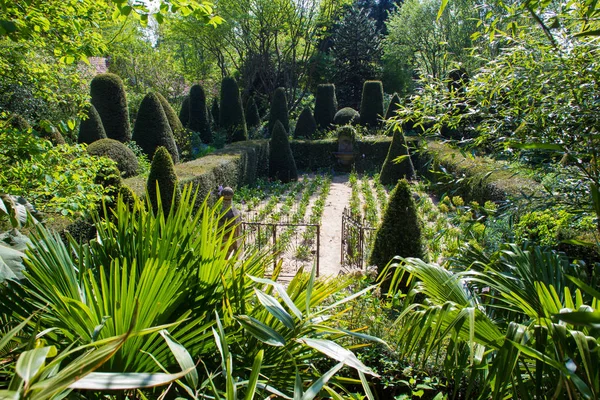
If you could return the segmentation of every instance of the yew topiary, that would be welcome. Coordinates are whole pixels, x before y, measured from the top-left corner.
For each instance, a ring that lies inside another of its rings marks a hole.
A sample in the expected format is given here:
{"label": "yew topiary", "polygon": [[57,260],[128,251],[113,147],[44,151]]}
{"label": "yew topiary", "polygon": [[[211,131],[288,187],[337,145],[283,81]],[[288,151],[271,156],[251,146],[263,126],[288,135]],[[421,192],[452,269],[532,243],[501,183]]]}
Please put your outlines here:
{"label": "yew topiary", "polygon": [[119,170],[124,178],[137,175],[139,172],[139,166],[137,158],[131,149],[122,143],[113,139],[105,138],[92,142],[87,148],[88,153],[100,157],[107,157],[115,161]]}
{"label": "yew topiary", "polygon": [[254,128],[259,126],[261,122],[261,118],[255,101],[253,97],[251,97],[246,104],[245,114],[247,127],[250,128]]}
{"label": "yew topiary", "polygon": [[343,125],[352,124],[357,124],[360,120],[360,115],[357,111],[350,107],[345,107],[338,111],[335,115],[334,120],[334,124],[339,126]]}
{"label": "yew topiary", "polygon": [[274,128],[276,121],[280,121],[282,124],[286,132],[289,132],[289,114],[287,104],[287,98],[285,92],[285,88],[279,86],[275,91],[271,101],[270,115],[269,120],[269,132],[271,132]]}
{"label": "yew topiary", "polygon": [[319,129],[328,129],[333,122],[338,106],[335,91],[335,86],[332,84],[322,84],[317,86],[317,93],[315,103],[314,117]]}
{"label": "yew topiary", "polygon": [[158,213],[157,186],[160,191],[160,195],[163,213],[167,217],[172,204],[179,201],[180,195],[177,176],[174,170],[174,165],[170,154],[166,148],[161,146],[157,149],[151,164],[150,170],[147,182],[147,192],[154,212]]}
{"label": "yew topiary", "polygon": [[242,103],[237,83],[233,77],[225,77],[222,82],[220,95],[219,120],[219,127],[227,131],[227,137],[229,142],[234,142],[247,140],[247,130]]}
{"label": "yew topiary", "polygon": [[179,118],[183,127],[187,127],[189,120],[189,104],[190,100],[188,95],[183,100],[179,114]]}
{"label": "yew topiary", "polygon": [[279,180],[284,183],[293,181],[297,181],[298,177],[296,165],[289,143],[287,133],[281,121],[276,121],[271,135],[270,146],[269,175],[272,179]]}
{"label": "yew topiary", "polygon": [[198,133],[203,143],[207,144],[212,142],[212,133],[208,117],[208,114],[206,102],[206,96],[203,87],[198,84],[191,86],[189,98],[189,112],[190,110],[188,128],[193,131]]}
{"label": "yew topiary", "polygon": [[360,110],[361,120],[360,118],[361,125],[373,127],[380,125],[384,113],[383,98],[383,86],[381,81],[364,81],[361,103]]}
{"label": "yew topiary", "polygon": [[155,93],[159,100],[167,118],[170,128],[175,135],[175,132],[184,129],[184,127],[180,119],[175,111],[168,101],[164,96],[159,93]]}
{"label": "yew topiary", "polygon": [[219,100],[216,98],[214,98],[212,103],[211,110],[211,114],[213,122],[213,126],[215,130],[219,128],[219,121],[220,115]]}
{"label": "yew topiary", "polygon": [[80,126],[78,138],[78,143],[83,143],[90,144],[98,140],[107,138],[101,119],[97,111],[91,103],[87,111],[87,119],[81,121]]}
{"label": "yew topiary", "polygon": [[317,129],[317,124],[309,107],[306,107],[302,112],[298,118],[294,132],[294,137],[299,138],[312,139]]}
{"label": "yew topiary", "polygon": [[[413,179],[415,173],[406,142],[402,130],[395,126],[394,131],[394,135],[391,143],[379,177],[381,183],[385,185],[394,185],[401,179]],[[397,158],[403,156],[403,159],[399,162],[395,161]]]}
{"label": "yew topiary", "polygon": [[108,73],[98,75],[91,81],[91,101],[101,118],[107,137],[124,143],[131,140],[131,128],[129,122],[129,116],[126,95],[122,80],[115,74]]}
{"label": "yew topiary", "polygon": [[139,109],[134,128],[133,139],[151,159],[159,146],[165,147],[170,153],[174,163],[180,162],[177,148],[174,137],[159,98],[153,93],[148,93],[143,99]]}
{"label": "yew topiary", "polygon": [[392,98],[389,104],[386,112],[385,117],[386,120],[396,116],[396,112],[400,107],[400,98],[397,93],[395,93]]}

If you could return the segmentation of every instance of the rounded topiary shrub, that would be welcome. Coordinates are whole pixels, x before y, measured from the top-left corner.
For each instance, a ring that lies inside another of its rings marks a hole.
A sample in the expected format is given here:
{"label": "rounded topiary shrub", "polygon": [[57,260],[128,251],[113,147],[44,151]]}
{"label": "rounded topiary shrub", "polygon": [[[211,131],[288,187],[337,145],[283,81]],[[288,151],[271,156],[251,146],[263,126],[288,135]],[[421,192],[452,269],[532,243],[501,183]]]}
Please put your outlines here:
{"label": "rounded topiary shrub", "polygon": [[212,103],[211,110],[211,114],[213,123],[213,127],[215,130],[219,128],[219,121],[220,115],[219,100],[216,98],[214,98]]}
{"label": "rounded topiary shrub", "polygon": [[384,115],[383,96],[383,86],[381,81],[364,81],[360,110],[360,119],[361,125],[373,127],[375,126],[379,126]]}
{"label": "rounded topiary shrub", "polygon": [[246,122],[248,128],[254,128],[259,126],[261,122],[261,118],[255,101],[253,97],[251,97],[246,104],[245,112]]}
{"label": "rounded topiary shrub", "polygon": [[335,114],[334,119],[334,124],[340,126],[342,125],[355,124],[359,123],[360,119],[360,115],[357,111],[350,107],[346,107],[341,109]]}
{"label": "rounded topiary shrub", "polygon": [[189,97],[189,112],[190,110],[188,128],[193,131],[198,133],[202,142],[207,144],[212,142],[212,132],[209,121],[206,100],[206,96],[203,87],[198,84],[191,86]]}
{"label": "rounded topiary shrub", "polygon": [[151,159],[159,146],[165,147],[171,155],[174,163],[179,162],[179,157],[173,134],[159,99],[154,93],[148,93],[143,99],[139,109],[134,128],[133,139]]}
{"label": "rounded topiary shrub", "polygon": [[396,112],[400,107],[400,100],[401,102],[399,95],[395,93],[392,98],[389,104],[386,112],[385,117],[386,120],[396,116]]}
{"label": "rounded topiary shrub", "polygon": [[[425,257],[421,230],[421,226],[416,207],[408,181],[400,180],[390,194],[388,203],[385,210],[381,224],[375,234],[375,239],[372,252],[369,261],[369,265],[376,265],[379,275],[395,256],[421,258]],[[389,288],[390,277],[382,283],[382,292],[387,292]]]}
{"label": "rounded topiary shrub", "polygon": [[101,157],[107,157],[115,161],[122,176],[126,178],[128,177],[137,175],[139,171],[139,165],[136,157],[132,150],[122,143],[113,139],[106,138],[95,141],[86,148],[89,154]]}
{"label": "rounded topiary shrub", "polygon": [[147,182],[147,192],[154,212],[158,213],[158,208],[157,185],[160,192],[162,211],[166,217],[174,201],[175,206],[179,200],[180,195],[177,176],[174,170],[174,165],[171,157],[167,149],[163,147],[159,147],[156,151],[155,157],[153,158]]}
{"label": "rounded topiary shrub", "polygon": [[269,175],[272,179],[279,180],[284,183],[293,181],[297,181],[298,177],[296,165],[289,143],[287,132],[280,121],[276,121],[271,135],[270,146]]}
{"label": "rounded topiary shrub", "polygon": [[114,74],[107,73],[98,75],[94,77],[91,83],[91,101],[101,118],[107,137],[124,143],[131,140],[131,130],[129,122],[129,115],[127,105],[126,93],[121,78]]}
{"label": "rounded topiary shrub", "polygon": [[317,125],[314,117],[312,112],[309,107],[305,107],[302,112],[298,118],[295,128],[294,133],[294,138],[299,138],[312,139],[314,136],[317,129]]}
{"label": "rounded topiary shrub", "polygon": [[282,124],[286,132],[289,132],[289,114],[287,104],[287,98],[285,92],[285,88],[280,87],[275,90],[272,98],[269,116],[269,132],[271,133],[274,128],[276,121],[280,121]]}
{"label": "rounded topiary shrub", "polygon": [[91,103],[87,111],[87,119],[81,121],[80,126],[78,138],[78,143],[83,143],[90,144],[98,140],[107,138],[101,119],[99,115],[94,106]]}
{"label": "rounded topiary shrub", "polygon": [[332,84],[322,84],[317,86],[317,93],[315,103],[314,117],[319,129],[328,129],[333,122],[337,109],[337,101],[335,91],[335,86]]}
{"label": "rounded topiary shrub", "polygon": [[[401,179],[413,179],[415,173],[406,142],[401,129],[397,126],[393,125],[394,133],[390,146],[379,177],[380,182],[385,185],[394,185]],[[404,156],[400,162],[396,162],[396,158]]]}
{"label": "rounded topiary shrub", "polygon": [[189,105],[190,101],[189,96],[186,96],[183,100],[179,114],[179,120],[180,120],[183,127],[187,127],[189,120]]}
{"label": "rounded topiary shrub", "polygon": [[219,127],[227,132],[227,136],[228,142],[234,142],[247,140],[247,130],[242,103],[237,82],[231,77],[225,77],[222,82],[220,95],[219,120]]}

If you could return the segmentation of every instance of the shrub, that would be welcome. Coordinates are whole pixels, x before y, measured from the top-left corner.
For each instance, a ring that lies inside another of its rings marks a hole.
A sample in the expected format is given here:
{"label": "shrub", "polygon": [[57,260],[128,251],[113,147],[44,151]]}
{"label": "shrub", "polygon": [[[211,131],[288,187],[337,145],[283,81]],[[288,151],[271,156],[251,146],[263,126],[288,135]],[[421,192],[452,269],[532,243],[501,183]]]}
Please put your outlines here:
{"label": "shrub", "polygon": [[174,163],[180,162],[176,144],[169,124],[166,115],[158,98],[154,93],[148,93],[144,98],[139,109],[134,128],[133,139],[143,150],[148,155],[149,159],[153,159],[154,153],[159,146],[165,147],[171,155]]}
{"label": "shrub", "polygon": [[90,144],[98,140],[102,139],[107,138],[106,133],[103,126],[102,121],[97,111],[94,106],[90,103],[87,113],[88,118],[81,121],[79,133],[78,138],[78,143],[83,143]]}
{"label": "shrub", "polygon": [[396,112],[400,107],[400,100],[401,102],[399,95],[395,93],[392,98],[389,104],[386,112],[385,117],[386,120],[396,116]]}
{"label": "shrub", "polygon": [[147,182],[147,193],[155,214],[158,210],[157,189],[157,184],[160,191],[161,203],[164,215],[167,216],[173,202],[178,203],[180,194],[178,184],[178,180],[174,170],[174,165],[169,152],[165,147],[160,146],[156,151],[155,157],[153,158]]}
{"label": "shrub", "polygon": [[328,129],[333,122],[337,109],[337,101],[335,91],[335,86],[332,84],[322,84],[317,86],[317,92],[315,104],[314,119],[315,117],[318,129]]}
{"label": "shrub", "polygon": [[122,80],[117,75],[108,73],[98,75],[91,81],[91,101],[101,118],[107,137],[122,142],[126,142],[131,140],[131,130],[129,122],[129,116],[126,95]]}
{"label": "shrub", "polygon": [[317,129],[317,125],[312,113],[309,107],[305,107],[301,113],[297,121],[294,132],[294,138],[301,138],[312,139]]}
{"label": "shrub", "polygon": [[219,110],[219,127],[226,130],[227,136],[229,142],[234,142],[247,140],[247,129],[238,86],[234,78],[227,77],[223,79],[221,87],[221,98]]}
{"label": "shrub", "polygon": [[212,142],[212,133],[208,117],[205,92],[202,86],[198,84],[191,86],[189,98],[190,98],[189,105],[190,112],[189,117],[188,128],[194,132],[198,132],[203,143],[207,144]]}
{"label": "shrub", "polygon": [[[385,267],[395,256],[419,258],[424,258],[420,221],[418,215],[416,205],[413,199],[408,180],[402,179],[398,183],[390,195],[381,224],[377,230],[369,264],[377,266],[378,274],[381,275]],[[382,291],[386,293],[389,288],[389,282],[387,278],[382,285]]]}
{"label": "shrub", "polygon": [[174,135],[176,131],[184,129],[184,127],[180,119],[175,111],[168,101],[164,96],[157,92],[155,94],[159,100],[167,118],[168,122]]}
{"label": "shrub", "polygon": [[[380,174],[380,182],[385,185],[394,185],[401,179],[412,179],[415,173],[413,164],[409,154],[407,144],[401,129],[393,124],[394,135]],[[396,161],[397,157],[405,157],[399,162]]]}
{"label": "shrub", "polygon": [[220,115],[219,100],[216,98],[214,98],[212,103],[211,110],[211,114],[213,122],[213,127],[216,131],[219,127],[219,121]]}
{"label": "shrub", "polygon": [[287,98],[285,92],[285,88],[279,86],[275,91],[271,101],[270,113],[269,122],[269,133],[271,133],[274,128],[277,120],[281,122],[286,132],[289,132],[289,114],[287,104]]}
{"label": "shrub", "polygon": [[[159,93],[156,94],[162,106],[172,131],[180,159],[190,154],[191,153],[190,138],[189,132],[186,129],[180,118],[175,111],[166,98]],[[189,99],[187,96],[184,100],[184,104],[187,98],[188,104],[184,107],[188,110],[186,116],[186,125],[189,114]],[[184,108],[183,103],[182,105],[182,111]]]}
{"label": "shrub", "polygon": [[271,178],[279,180],[285,183],[292,181],[296,181],[298,177],[295,161],[293,156],[285,129],[280,121],[276,121],[271,135],[270,146],[269,175]]}
{"label": "shrub", "polygon": [[100,157],[106,157],[112,159],[117,163],[117,167],[121,173],[125,178],[139,174],[139,166],[137,158],[131,149],[122,143],[113,139],[106,138],[94,142],[88,146],[87,150],[89,154]]}
{"label": "shrub", "polygon": [[190,99],[187,95],[183,100],[179,114],[179,118],[183,127],[187,127],[189,120]]}
{"label": "shrub", "polygon": [[340,110],[335,114],[333,123],[338,126],[350,124],[357,124],[360,119],[360,115],[357,111],[350,107],[345,107]]}
{"label": "shrub", "polygon": [[21,131],[26,131],[30,129],[31,129],[31,125],[29,124],[25,118],[18,114],[13,114],[9,120],[9,124],[12,128],[17,129]]}
{"label": "shrub", "polygon": [[380,125],[381,119],[384,115],[383,98],[383,86],[381,81],[365,81],[363,88],[360,110],[361,124],[367,126],[371,126],[371,127]]}
{"label": "shrub", "polygon": [[261,121],[260,115],[255,101],[253,97],[251,97],[246,104],[245,114],[247,127],[250,128],[258,127],[260,125]]}

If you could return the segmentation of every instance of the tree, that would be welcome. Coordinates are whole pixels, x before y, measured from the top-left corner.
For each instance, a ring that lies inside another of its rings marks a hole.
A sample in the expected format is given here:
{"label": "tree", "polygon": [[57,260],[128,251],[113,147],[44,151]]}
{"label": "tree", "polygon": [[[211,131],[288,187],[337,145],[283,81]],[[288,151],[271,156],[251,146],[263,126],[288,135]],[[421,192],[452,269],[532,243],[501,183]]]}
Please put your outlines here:
{"label": "tree", "polygon": [[400,107],[401,102],[398,94],[396,93],[395,92],[388,106],[387,110],[385,114],[385,118],[386,120],[391,118],[395,116],[397,111]]}
{"label": "tree", "polygon": [[328,129],[333,122],[338,107],[335,84],[322,84],[317,86],[317,91],[315,105],[314,117],[317,123],[317,127],[320,129]]}
{"label": "tree", "polygon": [[188,128],[194,132],[198,132],[203,143],[207,144],[212,142],[212,133],[208,116],[206,97],[203,87],[198,84],[196,84],[191,87],[189,97],[189,117]]}
{"label": "tree", "polygon": [[180,195],[177,176],[174,170],[173,160],[167,149],[161,146],[156,151],[155,157],[152,160],[151,166],[147,182],[147,192],[155,214],[158,211],[157,186],[160,191],[160,195],[163,215],[168,216],[172,205],[176,207],[179,201]]}
{"label": "tree", "polygon": [[269,176],[273,179],[279,180],[284,183],[298,180],[297,170],[294,157],[290,147],[287,133],[282,123],[278,120],[275,125],[271,134],[270,147],[269,170]]}
{"label": "tree", "polygon": [[247,128],[239,90],[236,80],[230,76],[223,79],[221,86],[219,114],[219,127],[227,131],[227,138],[229,142],[234,142],[247,140]]}
{"label": "tree", "polygon": [[414,178],[415,173],[413,164],[408,151],[408,147],[402,131],[397,123],[392,123],[389,129],[393,129],[393,137],[379,177],[380,183],[384,185],[394,185],[401,179],[405,179],[409,180]]}
{"label": "tree", "polygon": [[108,73],[97,75],[92,81],[90,87],[91,101],[101,118],[107,137],[124,143],[131,140],[131,133],[125,88],[121,79],[116,75]]}
{"label": "tree", "polygon": [[187,127],[189,120],[189,104],[190,100],[188,94],[183,100],[179,114],[179,118],[181,122],[184,127]]}
{"label": "tree", "polygon": [[269,132],[272,132],[277,121],[281,122],[286,132],[289,132],[289,115],[287,103],[287,99],[284,87],[280,87],[275,90],[271,102],[269,124]]}
{"label": "tree", "polygon": [[299,138],[312,139],[317,129],[317,125],[312,113],[309,107],[305,107],[298,118],[295,128],[294,133],[294,138]]}
{"label": "tree", "polygon": [[261,120],[259,112],[255,101],[253,96],[247,102],[245,112],[246,121],[248,128],[254,128],[260,126]]}
{"label": "tree", "polygon": [[372,127],[379,126],[383,117],[383,87],[381,81],[365,81],[363,87],[360,109],[360,121],[362,125]]}

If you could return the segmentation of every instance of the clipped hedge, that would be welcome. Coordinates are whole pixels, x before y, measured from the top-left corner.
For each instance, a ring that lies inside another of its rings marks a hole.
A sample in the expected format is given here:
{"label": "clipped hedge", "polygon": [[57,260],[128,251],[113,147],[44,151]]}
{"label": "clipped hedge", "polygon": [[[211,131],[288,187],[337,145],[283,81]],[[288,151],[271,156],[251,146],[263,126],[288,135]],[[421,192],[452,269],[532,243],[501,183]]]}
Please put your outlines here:
{"label": "clipped hedge", "polygon": [[113,160],[117,163],[117,167],[124,178],[137,175],[139,172],[139,165],[136,157],[132,150],[122,143],[113,139],[105,138],[94,142],[87,147],[87,152],[92,155],[100,157],[107,157]]}
{"label": "clipped hedge", "polygon": [[398,94],[396,93],[395,93],[392,98],[389,104],[386,112],[385,117],[386,120],[396,116],[396,111],[401,108],[400,107],[401,100]]}
{"label": "clipped hedge", "polygon": [[197,83],[190,88],[189,97],[189,118],[187,127],[192,131],[199,133],[200,138],[204,144],[208,144],[212,142],[212,133],[208,113],[206,97],[205,92],[202,86]]}
{"label": "clipped hedge", "polygon": [[289,115],[287,103],[287,99],[285,89],[286,88],[280,87],[275,90],[272,98],[270,107],[269,120],[269,134],[272,135],[274,129],[277,121],[280,121],[286,133],[290,132],[289,131]]}
{"label": "clipped hedge", "polygon": [[269,177],[275,180],[278,180],[284,183],[298,180],[298,176],[297,169],[293,154],[290,147],[287,133],[281,121],[276,120],[271,134],[269,168]]}
{"label": "clipped hedge", "polygon": [[160,192],[161,204],[165,216],[169,215],[173,201],[176,207],[180,197],[177,175],[175,174],[173,160],[168,150],[164,147],[160,145],[157,149],[154,157],[151,166],[147,182],[147,190],[154,213],[157,213],[158,207],[157,187]]}
{"label": "clipped hedge", "polygon": [[87,110],[87,114],[88,118],[81,121],[80,126],[78,137],[78,143],[83,143],[90,144],[101,139],[108,138],[105,131],[100,117],[94,106],[90,104]]}
{"label": "clipped hedge", "polygon": [[244,141],[248,139],[246,122],[238,85],[235,79],[231,77],[225,77],[222,81],[220,96],[219,119],[219,127],[226,130],[228,142],[233,142]]}
{"label": "clipped hedge", "polygon": [[332,84],[318,84],[315,103],[314,116],[316,122],[319,129],[328,129],[333,122],[337,109],[338,105],[335,90],[335,86]]}
{"label": "clipped hedge", "polygon": [[111,73],[100,74],[93,78],[90,85],[91,103],[93,104],[101,118],[107,137],[113,139],[123,142],[128,142],[131,138],[131,128],[129,122],[129,113],[128,109],[125,89],[122,81],[120,77]]}
{"label": "clipped hedge", "polygon": [[361,125],[370,126],[372,127],[381,125],[381,120],[384,115],[383,92],[383,87],[381,81],[365,81],[363,86],[362,97],[360,108],[360,121]]}
{"label": "clipped hedge", "polygon": [[333,123],[338,126],[350,124],[354,125],[358,124],[360,120],[360,116],[359,112],[350,107],[346,107],[341,109],[335,114]]}
{"label": "clipped hedge", "polygon": [[255,101],[253,96],[247,102],[245,111],[246,123],[248,128],[254,128],[260,126],[261,120],[259,112]]}
{"label": "clipped hedge", "polygon": [[309,107],[305,107],[298,118],[295,128],[294,133],[294,138],[301,138],[312,139],[314,135],[317,130],[317,125],[311,110]]}
{"label": "clipped hedge", "polygon": [[190,99],[189,95],[183,99],[183,100],[179,114],[179,118],[183,127],[187,127],[189,121]]}

